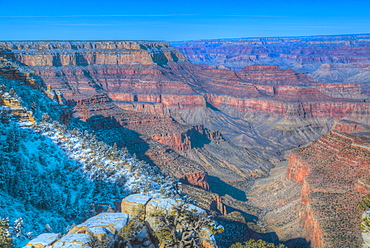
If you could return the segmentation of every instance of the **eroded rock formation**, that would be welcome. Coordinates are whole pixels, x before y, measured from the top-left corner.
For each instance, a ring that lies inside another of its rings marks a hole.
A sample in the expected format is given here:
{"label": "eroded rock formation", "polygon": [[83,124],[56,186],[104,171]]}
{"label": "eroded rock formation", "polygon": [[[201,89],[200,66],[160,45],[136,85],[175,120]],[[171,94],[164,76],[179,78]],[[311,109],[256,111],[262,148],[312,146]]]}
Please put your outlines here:
{"label": "eroded rock formation", "polygon": [[210,186],[209,186],[207,173],[201,172],[195,172],[197,173],[187,174],[182,178],[181,182],[187,184],[201,188],[207,191],[211,190],[210,189]]}

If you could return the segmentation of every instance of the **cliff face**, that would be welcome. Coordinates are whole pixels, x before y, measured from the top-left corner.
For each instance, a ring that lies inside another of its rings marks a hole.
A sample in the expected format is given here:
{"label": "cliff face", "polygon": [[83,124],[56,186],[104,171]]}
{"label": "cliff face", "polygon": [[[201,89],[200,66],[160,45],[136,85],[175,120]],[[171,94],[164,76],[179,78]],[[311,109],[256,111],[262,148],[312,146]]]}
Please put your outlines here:
{"label": "cliff face", "polygon": [[171,48],[167,42],[133,41],[113,41],[115,42],[99,41],[73,42],[63,41],[47,42],[39,41],[31,42],[1,42],[0,45],[3,49],[5,53],[11,51],[12,55],[19,61],[30,66],[59,66],[74,65],[78,66],[97,65],[128,65],[140,64],[144,65],[165,64],[171,61],[186,61],[185,57],[175,49]]}
{"label": "cliff face", "polygon": [[[305,231],[305,237],[312,242],[313,247],[361,247],[361,237],[358,228],[361,212],[357,207],[357,203],[368,189],[367,183],[368,179],[368,171],[370,167],[370,141],[366,133],[362,133],[354,135],[348,134],[333,130],[331,132],[305,147],[297,149],[291,153],[289,158],[288,175],[289,178],[303,185],[301,193],[301,203],[303,207],[300,213],[302,221],[302,225]],[[337,124],[336,126],[344,127]]]}
{"label": "cliff face", "polygon": [[[12,42],[0,43],[4,56],[12,57],[16,60],[33,68],[47,85],[52,85],[54,89],[61,91],[67,100],[82,98],[104,92],[108,94],[113,100],[120,101],[145,102],[158,103],[177,108],[188,105],[197,106],[205,105],[203,99],[186,84],[171,78],[166,74],[171,73],[160,66],[176,63],[186,62],[185,57],[166,42],[136,42],[132,41],[122,42]],[[181,105],[175,98],[182,94]]]}

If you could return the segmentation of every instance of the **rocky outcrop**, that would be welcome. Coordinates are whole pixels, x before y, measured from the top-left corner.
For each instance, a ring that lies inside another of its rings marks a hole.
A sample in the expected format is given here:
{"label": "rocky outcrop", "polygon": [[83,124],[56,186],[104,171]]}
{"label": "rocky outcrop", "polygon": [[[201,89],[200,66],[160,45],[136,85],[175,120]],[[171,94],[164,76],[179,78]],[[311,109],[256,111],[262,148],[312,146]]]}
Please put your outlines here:
{"label": "rocky outcrop", "polygon": [[[302,108],[305,114],[315,117],[333,117],[339,119],[347,116],[352,117],[358,117],[365,116],[369,111],[369,104],[364,102],[354,101],[339,101],[324,95],[322,95],[323,100],[319,100],[321,96],[314,93],[311,96],[310,92],[315,92],[315,89],[309,89],[309,91],[300,91],[300,95],[294,94],[295,89],[299,92],[299,87],[290,88],[285,87],[276,90],[280,96],[280,97],[269,99],[255,99],[237,98],[230,96],[224,96],[208,94],[206,99],[213,105],[221,109],[228,107],[232,107],[236,110],[235,115],[239,116],[243,116],[243,113],[250,111],[253,112],[263,112],[275,114],[281,116],[286,114],[291,107],[296,108]],[[286,102],[281,100],[285,97],[288,101]],[[290,98],[293,102],[288,102]],[[308,101],[303,101],[304,98]],[[231,110],[229,113],[233,113]],[[312,101],[309,100],[311,97]]]}
{"label": "rocky outcrop", "polygon": [[28,248],[42,248],[50,246],[56,241],[60,238],[60,234],[54,233],[45,233],[43,234],[42,234],[28,242],[25,247]]}
{"label": "rocky outcrop", "polygon": [[91,239],[90,235],[86,234],[68,234],[64,236],[59,240],[58,239],[55,243],[54,242],[52,247],[55,248],[72,247],[91,248],[94,246],[90,245]]}
{"label": "rocky outcrop", "polygon": [[141,213],[139,212],[144,211],[144,212],[140,214],[146,214],[145,212],[147,203],[152,199],[152,197],[148,195],[130,195],[122,199],[121,206],[121,212],[129,214],[132,218],[136,217]]}
{"label": "rocky outcrop", "polygon": [[10,59],[5,58],[3,53],[2,53],[0,48],[0,77],[3,77],[8,79],[9,80],[14,80],[22,82],[31,86],[35,88],[40,85],[41,87],[40,82],[36,76],[34,75],[30,69]]}
{"label": "rocky outcrop", "polygon": [[0,110],[10,118],[10,120],[17,121],[21,122],[23,126],[31,127],[35,125],[36,125],[35,119],[32,113],[32,111],[29,111],[21,105],[20,101],[9,94],[10,93],[0,91]]}
{"label": "rocky outcrop", "polygon": [[[89,219],[83,223],[73,227],[66,235],[62,236],[60,234],[48,233],[39,235],[38,237],[28,242],[25,248],[43,248],[50,247],[54,248],[69,247],[92,248],[97,247],[104,247],[110,245],[117,247],[122,247],[127,240],[122,240],[122,237],[118,235],[122,229],[126,227],[129,222],[129,214],[125,213],[102,213]],[[152,241],[147,227],[143,225],[143,229],[135,236],[131,238],[135,244],[135,247],[140,248],[146,247],[153,248],[155,247]]]}
{"label": "rocky outcrop", "polygon": [[314,85],[323,93],[330,96],[337,98],[361,99],[364,100],[368,98],[364,95],[360,85],[357,83],[318,83]]}
{"label": "rocky outcrop", "polygon": [[293,180],[301,184],[303,184],[305,179],[309,174],[310,170],[309,166],[305,163],[301,162],[300,160],[295,154],[291,153],[289,156],[289,161],[287,173],[288,177]]}
{"label": "rocky outcrop", "polygon": [[338,121],[334,124],[333,129],[334,130],[345,133],[353,133],[364,132],[368,130],[370,130],[370,126],[368,125],[362,124],[357,122],[345,120],[341,120],[339,121]]}
{"label": "rocky outcrop", "polygon": [[207,191],[211,190],[210,189],[210,187],[208,183],[208,177],[207,173],[203,172],[195,172],[197,173],[187,174],[182,178],[181,177],[181,182],[187,184],[201,188]]}
{"label": "rocky outcrop", "polygon": [[193,126],[185,131],[185,132],[173,134],[168,133],[164,134],[156,134],[151,137],[152,139],[169,146],[172,149],[178,151],[183,151],[194,148],[205,146],[203,145],[211,142],[210,138],[211,136],[209,131],[205,129],[202,125],[196,125],[198,126]]}
{"label": "rocky outcrop", "polygon": [[68,233],[69,234],[87,234],[90,232],[94,233],[99,231],[95,229],[99,229],[99,230],[103,229],[104,232],[113,234],[118,233],[121,229],[125,227],[129,220],[129,215],[124,213],[102,213],[98,215],[97,215],[78,225],[72,228]]}
{"label": "rocky outcrop", "polygon": [[370,142],[365,133],[359,133],[355,135],[347,134],[337,131],[331,131],[330,133],[302,148],[297,149],[289,156],[288,176],[293,180],[303,185],[301,196],[301,204],[304,206],[300,213],[302,221],[302,225],[305,230],[305,237],[312,242],[313,247],[361,247],[361,237],[358,229],[360,212],[357,207],[358,202],[367,190],[368,187],[366,183],[368,180],[367,172],[370,167]]}
{"label": "rocky outcrop", "polygon": [[225,205],[223,204],[222,199],[220,196],[216,195],[214,195],[214,199],[211,204],[210,207],[211,210],[218,212],[223,215],[227,215],[227,209]]}

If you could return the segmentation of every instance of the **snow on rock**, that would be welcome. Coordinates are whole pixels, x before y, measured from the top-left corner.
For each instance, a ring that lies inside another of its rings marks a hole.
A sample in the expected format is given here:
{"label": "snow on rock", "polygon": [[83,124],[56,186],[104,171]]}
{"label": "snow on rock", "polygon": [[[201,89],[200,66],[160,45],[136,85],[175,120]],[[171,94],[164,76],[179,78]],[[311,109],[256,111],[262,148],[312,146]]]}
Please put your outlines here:
{"label": "snow on rock", "polygon": [[124,213],[128,213],[133,218],[137,216],[141,212],[138,210],[144,209],[146,205],[151,199],[151,197],[147,195],[139,194],[132,194],[134,195],[130,195],[124,198],[121,203],[121,211]]}
{"label": "snow on rock", "polygon": [[[76,226],[72,228],[69,232],[69,234],[84,233],[86,234],[90,232],[89,231],[94,233],[96,232],[100,233],[105,231],[101,229],[96,229],[96,227],[104,228],[109,231],[113,234],[117,232],[123,228],[128,223],[129,219],[129,215],[126,213],[102,213],[89,219],[83,223]],[[93,228],[91,231],[89,230]]]}
{"label": "snow on rock", "polygon": [[146,211],[148,212],[152,212],[158,210],[164,210],[169,209],[173,206],[178,204],[178,202],[176,200],[167,198],[163,198],[163,199],[158,198],[156,199],[151,199],[146,206]]}
{"label": "snow on rock", "polygon": [[[159,210],[164,210],[169,209],[176,205],[180,204],[184,204],[183,200],[170,198],[149,196],[148,194],[132,194],[122,199],[121,208],[121,212],[130,214],[130,216],[135,215],[135,213],[143,207],[147,213]],[[192,204],[187,204],[188,210],[195,210],[199,213],[204,213],[204,210]]]}
{"label": "snow on rock", "polygon": [[87,234],[68,234],[64,236],[60,239],[60,240],[54,243],[52,247],[55,248],[92,248],[89,244],[89,243],[91,240],[91,236]]}
{"label": "snow on rock", "polygon": [[134,194],[130,195],[124,198],[125,201],[127,202],[136,203],[144,205],[146,205],[147,202],[151,199],[152,199],[152,197],[148,195],[140,194]]}
{"label": "snow on rock", "polygon": [[[151,229],[155,231],[158,225],[157,221],[153,215],[157,212],[165,213],[167,211],[171,212],[171,210],[180,205],[184,205],[187,210],[200,214],[204,214],[206,211],[192,204],[188,204],[181,200],[177,200],[169,198],[158,198],[151,197],[145,194],[134,194],[126,197],[122,200],[121,211],[129,214],[130,216],[134,216],[138,214],[137,212],[143,209],[144,217],[145,221],[149,224]],[[203,240],[203,247],[216,247],[214,237],[207,228],[203,228],[202,232],[200,234]],[[143,230],[138,236],[142,235],[143,237],[147,235],[145,232],[147,230]],[[214,221],[213,224],[217,225]]]}
{"label": "snow on rock", "polygon": [[27,243],[26,248],[43,248],[47,246],[49,246],[53,243],[59,238],[59,234],[55,233],[46,233],[39,235],[37,238],[33,239]]}
{"label": "snow on rock", "polygon": [[116,184],[125,189],[129,193],[147,193],[157,197],[170,196],[175,197],[179,192],[175,181],[166,179],[160,172],[158,168],[150,166],[141,161],[131,156],[126,152],[117,150],[117,148],[109,146],[102,142],[97,140],[96,137],[86,132],[83,134],[77,130],[68,130],[58,123],[54,122],[53,124],[47,123],[42,123],[38,126],[41,133],[54,141],[58,145],[73,159],[82,164],[81,168],[85,175],[92,180],[99,180]]}
{"label": "snow on rock", "polygon": [[112,235],[111,231],[103,227],[93,227],[88,229],[88,234],[92,236],[97,240],[102,241],[109,238],[109,236],[112,236],[111,233]]}

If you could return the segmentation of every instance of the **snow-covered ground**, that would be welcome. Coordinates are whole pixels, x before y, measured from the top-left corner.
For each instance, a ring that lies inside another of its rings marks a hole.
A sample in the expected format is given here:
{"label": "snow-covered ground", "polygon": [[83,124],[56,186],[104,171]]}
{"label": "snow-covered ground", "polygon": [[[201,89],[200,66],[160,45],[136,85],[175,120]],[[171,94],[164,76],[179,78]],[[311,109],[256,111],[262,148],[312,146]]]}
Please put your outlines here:
{"label": "snow-covered ground", "polygon": [[[48,113],[54,120],[58,118],[60,108],[65,110],[66,106],[59,106],[55,101],[48,99],[42,91],[32,88],[21,83],[0,78],[0,84],[5,83],[7,92],[12,87],[22,106],[28,111],[32,110],[36,119],[37,125],[33,127],[30,122],[22,121],[0,121],[0,207],[0,218],[9,218],[16,247],[22,246],[31,238],[43,232],[65,233],[73,224],[77,224],[96,214],[97,206],[112,207],[124,197],[132,193],[145,193],[157,198],[166,197],[176,198],[180,197],[176,182],[160,173],[159,169],[138,160],[129,154],[125,149],[119,150],[114,146],[108,146],[87,132],[68,127],[55,121],[51,123],[41,120],[44,113]],[[21,217],[23,221],[22,231],[16,230],[14,222]]]}

